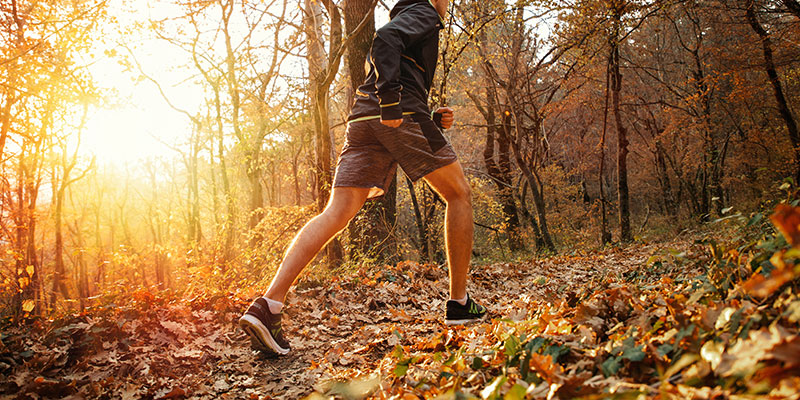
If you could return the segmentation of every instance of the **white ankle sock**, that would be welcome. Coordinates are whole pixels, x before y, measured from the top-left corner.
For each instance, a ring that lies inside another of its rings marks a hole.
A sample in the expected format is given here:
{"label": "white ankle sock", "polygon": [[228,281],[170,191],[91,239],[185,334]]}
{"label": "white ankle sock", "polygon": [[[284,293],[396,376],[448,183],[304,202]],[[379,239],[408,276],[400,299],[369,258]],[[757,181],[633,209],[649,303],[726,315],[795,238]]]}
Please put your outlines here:
{"label": "white ankle sock", "polygon": [[283,303],[275,300],[273,300],[264,296],[264,298],[267,302],[271,313],[273,314],[277,314],[281,312],[283,305]]}
{"label": "white ankle sock", "polygon": [[461,299],[455,299],[451,298],[450,300],[453,300],[457,302],[463,306],[464,304],[465,306],[468,299],[468,295],[466,295]]}

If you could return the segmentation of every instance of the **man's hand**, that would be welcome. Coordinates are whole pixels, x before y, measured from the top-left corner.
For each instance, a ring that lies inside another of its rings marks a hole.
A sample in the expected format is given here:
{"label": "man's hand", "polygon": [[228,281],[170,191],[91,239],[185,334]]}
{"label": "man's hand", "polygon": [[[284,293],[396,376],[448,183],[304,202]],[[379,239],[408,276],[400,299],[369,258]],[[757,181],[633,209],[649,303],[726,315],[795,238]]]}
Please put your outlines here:
{"label": "man's hand", "polygon": [[388,127],[395,128],[399,127],[402,123],[403,119],[385,120],[381,119],[380,122],[384,125]]}
{"label": "man's hand", "polygon": [[454,119],[454,110],[449,107],[439,107],[435,112],[435,114],[441,114],[441,125],[443,129],[449,129],[453,125]]}

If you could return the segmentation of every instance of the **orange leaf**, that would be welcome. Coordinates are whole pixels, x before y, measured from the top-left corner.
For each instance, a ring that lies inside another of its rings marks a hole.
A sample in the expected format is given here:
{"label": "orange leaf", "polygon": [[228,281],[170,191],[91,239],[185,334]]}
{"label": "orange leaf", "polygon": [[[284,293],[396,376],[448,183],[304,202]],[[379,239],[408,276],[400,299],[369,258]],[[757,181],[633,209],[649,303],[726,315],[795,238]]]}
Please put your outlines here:
{"label": "orange leaf", "polygon": [[800,207],[793,207],[785,204],[781,204],[776,207],[774,214],[769,218],[772,222],[785,238],[790,245],[795,246],[800,245]]}
{"label": "orange leaf", "polygon": [[531,369],[538,373],[541,377],[549,383],[557,383],[563,381],[563,378],[559,374],[557,369],[560,369],[560,365],[553,363],[552,358],[549,354],[545,356],[535,353],[531,354],[530,364]]}
{"label": "orange leaf", "polygon": [[784,284],[795,278],[795,274],[793,268],[790,266],[784,266],[784,268],[773,270],[769,277],[766,277],[762,274],[758,273],[754,275],[743,284],[743,288],[749,293],[754,296],[763,298],[767,297],[776,291]]}
{"label": "orange leaf", "polygon": [[174,388],[168,393],[159,398],[162,399],[167,399],[182,398],[186,396],[187,395],[186,391],[180,388],[176,387],[177,388]]}

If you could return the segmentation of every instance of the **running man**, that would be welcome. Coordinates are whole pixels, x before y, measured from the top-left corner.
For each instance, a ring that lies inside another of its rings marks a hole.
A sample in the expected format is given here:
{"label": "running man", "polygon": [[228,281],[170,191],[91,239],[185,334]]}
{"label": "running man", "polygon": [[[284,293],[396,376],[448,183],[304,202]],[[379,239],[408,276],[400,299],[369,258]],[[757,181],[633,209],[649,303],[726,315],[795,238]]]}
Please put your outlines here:
{"label": "running man", "polygon": [[240,326],[265,350],[283,355],[291,351],[281,329],[281,310],[288,290],[303,269],[330,240],[346,227],[367,199],[383,195],[399,164],[411,180],[424,179],[446,202],[445,227],[446,252],[449,270],[449,284],[450,298],[446,304],[446,323],[451,326],[477,320],[485,315],[486,309],[471,299],[465,288],[473,242],[473,223],[470,187],[453,149],[439,129],[450,129],[454,120],[453,109],[442,107],[431,113],[428,107],[428,96],[437,63],[439,35],[449,0],[400,0],[390,12],[390,22],[376,31],[368,59],[369,71],[365,83],[358,88],[355,102],[348,120],[345,143],[338,160],[332,192],[325,210],[307,223],[292,241],[276,274],[264,296],[255,300],[239,321]]}

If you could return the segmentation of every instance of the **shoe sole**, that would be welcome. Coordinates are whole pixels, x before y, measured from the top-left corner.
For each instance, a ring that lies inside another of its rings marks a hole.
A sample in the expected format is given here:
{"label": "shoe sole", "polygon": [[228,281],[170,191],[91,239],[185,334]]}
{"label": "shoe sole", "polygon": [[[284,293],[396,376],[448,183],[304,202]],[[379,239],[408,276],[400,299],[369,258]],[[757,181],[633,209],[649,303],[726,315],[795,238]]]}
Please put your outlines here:
{"label": "shoe sole", "polygon": [[456,320],[446,320],[445,323],[446,325],[451,326],[465,325],[474,322],[482,321],[483,317],[479,318],[470,319]]}
{"label": "shoe sole", "polygon": [[280,347],[272,336],[260,321],[256,318],[250,315],[244,315],[239,320],[239,325],[251,338],[255,340],[266,349],[280,355],[285,355],[291,350]]}

